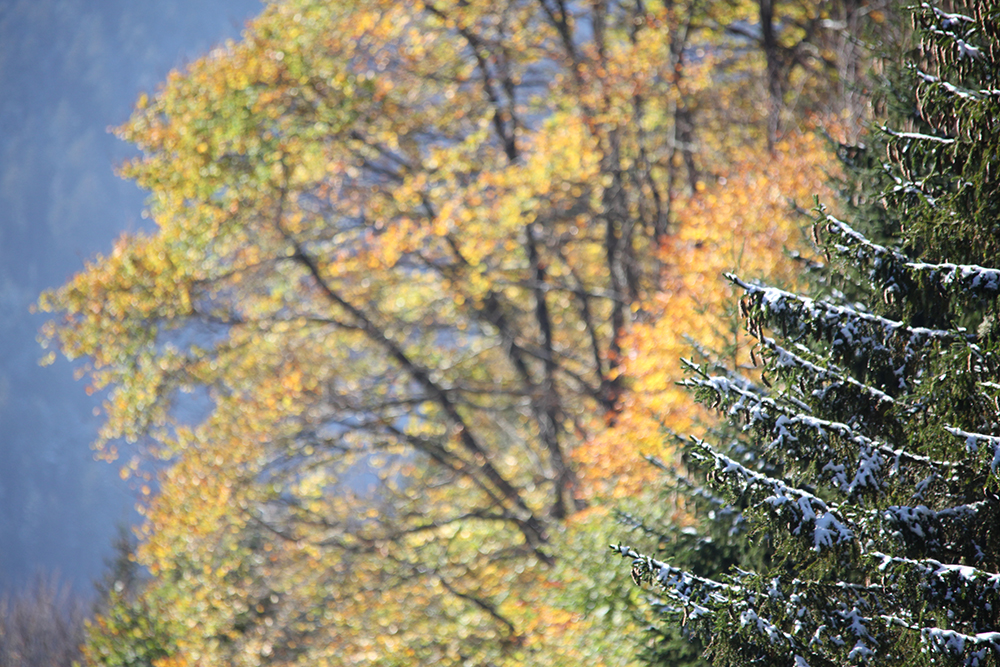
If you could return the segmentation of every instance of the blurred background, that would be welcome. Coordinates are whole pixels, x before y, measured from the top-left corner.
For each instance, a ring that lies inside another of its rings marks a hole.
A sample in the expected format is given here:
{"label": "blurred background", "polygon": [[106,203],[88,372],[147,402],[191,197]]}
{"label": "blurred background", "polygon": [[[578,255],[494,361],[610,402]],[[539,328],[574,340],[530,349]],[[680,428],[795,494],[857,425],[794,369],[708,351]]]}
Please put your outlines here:
{"label": "blurred background", "polygon": [[62,284],[96,253],[108,251],[119,232],[141,228],[144,193],[114,175],[113,167],[130,156],[130,148],[110,134],[108,129],[125,121],[139,92],[152,91],[172,68],[180,67],[226,39],[237,37],[245,21],[261,9],[261,0],[0,0],[0,593],[22,589],[34,576],[58,573],[79,595],[90,595],[92,581],[100,576],[119,526],[133,521],[134,490],[118,478],[118,466],[95,460],[90,445],[100,421],[94,413],[101,396],[87,397],[84,382],[74,380],[73,365],[62,359],[44,368],[37,363],[43,354],[35,338],[45,317],[28,312],[42,290]]}

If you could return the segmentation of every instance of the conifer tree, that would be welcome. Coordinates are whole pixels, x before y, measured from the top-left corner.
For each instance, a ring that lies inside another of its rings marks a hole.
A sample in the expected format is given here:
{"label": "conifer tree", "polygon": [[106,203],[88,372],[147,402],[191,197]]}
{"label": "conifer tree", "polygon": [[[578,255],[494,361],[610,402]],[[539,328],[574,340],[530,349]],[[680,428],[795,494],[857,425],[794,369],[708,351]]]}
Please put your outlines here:
{"label": "conifer tree", "polygon": [[[910,107],[881,128],[883,189],[862,194],[884,208],[860,207],[850,224],[820,207],[815,229],[829,260],[814,294],[805,295],[728,276],[744,292],[740,306],[760,368],[742,373],[719,363],[690,363],[691,375],[684,383],[741,429],[738,438],[690,441],[685,453],[692,472],[687,495],[694,508],[708,501],[718,507],[703,514],[702,540],[738,515],[747,527],[731,535],[731,545],[767,546],[765,558],[728,557],[724,570],[709,574],[655,552],[622,545],[612,547],[632,562],[632,575],[654,591],[663,626],[679,625],[706,648],[705,657],[714,665],[1000,665],[1000,363],[1000,191],[997,172],[1000,167],[1000,7],[990,0],[975,0],[962,10],[924,5],[912,9],[915,48],[905,53],[896,95]],[[677,552],[669,540],[657,539],[663,553]]]}

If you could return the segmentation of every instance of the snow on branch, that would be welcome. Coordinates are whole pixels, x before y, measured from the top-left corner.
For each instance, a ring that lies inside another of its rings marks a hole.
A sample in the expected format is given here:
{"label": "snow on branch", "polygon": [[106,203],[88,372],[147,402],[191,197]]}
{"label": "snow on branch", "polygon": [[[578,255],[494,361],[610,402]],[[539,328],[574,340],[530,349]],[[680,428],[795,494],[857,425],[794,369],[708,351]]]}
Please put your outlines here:
{"label": "snow on branch", "polygon": [[931,10],[942,22],[941,26],[945,29],[950,29],[963,23],[974,24],[975,20],[969,16],[957,13],[950,13],[943,10],[928,3],[924,2],[920,6],[926,10]]}
{"label": "snow on branch", "polygon": [[907,262],[906,267],[916,272],[925,272],[930,274],[931,278],[936,280],[943,286],[952,286],[981,295],[995,295],[1000,293],[1000,269],[987,268],[976,265],[960,265],[949,263],[936,264],[915,262]]}
{"label": "snow on branch", "polygon": [[824,216],[827,230],[839,236],[851,246],[861,248],[877,262],[882,272],[906,271],[911,279],[920,274],[926,275],[932,280],[944,287],[988,297],[1000,294],[1000,270],[976,265],[966,265],[950,263],[928,263],[911,261],[909,257],[885,246],[873,242],[847,224],[828,214]]}
{"label": "snow on branch", "polygon": [[978,591],[991,590],[995,593],[1000,592],[1000,574],[988,572],[968,565],[946,564],[934,559],[914,559],[890,555],[876,551],[867,554],[880,561],[879,569],[884,571],[895,565],[916,573],[926,581],[938,581],[942,586],[950,587],[955,584],[965,587],[974,588]]}
{"label": "snow on branch", "polygon": [[769,393],[766,388],[753,382],[749,378],[721,363],[712,363],[705,365],[699,364],[688,358],[681,358],[681,363],[682,367],[700,375],[707,377],[709,373],[716,373],[727,378],[729,382],[748,390],[761,395],[765,395]]}
{"label": "snow on branch", "polygon": [[[687,621],[703,617],[712,617],[720,607],[731,615],[738,614],[740,629],[764,640],[768,645],[786,647],[794,654],[796,667],[809,664],[803,656],[816,656],[811,647],[816,643],[811,639],[807,646],[794,634],[786,631],[780,626],[781,620],[772,620],[757,603],[776,598],[784,601],[785,597],[777,588],[777,579],[770,582],[767,595],[762,597],[754,587],[720,582],[691,574],[643,554],[628,545],[609,545],[612,551],[632,560],[632,573],[634,579],[651,583],[663,592],[665,598],[678,606],[662,603],[658,606],[663,610],[675,612],[683,608]],[[849,630],[860,632],[867,638],[872,639],[863,625],[866,620],[856,610],[836,614],[837,619],[831,619],[831,624],[837,627],[850,625]],[[753,573],[738,571],[732,576],[738,581],[757,578]],[[801,601],[793,594],[787,603],[796,608]],[[841,641],[838,635],[834,640]]]}
{"label": "snow on branch", "polygon": [[898,132],[893,130],[886,126],[879,128],[888,135],[899,138],[937,142],[946,145],[955,143],[957,139],[945,137],[941,137],[915,132]]}
{"label": "snow on branch", "polygon": [[863,435],[847,424],[796,412],[787,408],[771,398],[746,391],[721,377],[690,378],[680,383],[684,386],[706,388],[716,393],[729,407],[727,411],[730,416],[740,415],[745,419],[748,428],[755,425],[766,424],[774,439],[764,445],[768,451],[787,452],[790,444],[799,440],[792,430],[807,429],[826,445],[830,433],[834,433],[857,448],[858,455],[857,468],[853,477],[848,477],[846,464],[839,461],[835,449],[827,446],[815,453],[829,459],[821,468],[832,476],[833,484],[840,492],[850,495],[866,487],[877,489],[882,485],[882,471],[887,468],[889,472],[896,471],[904,463],[930,468],[935,472],[941,469],[958,469],[964,465],[957,462],[941,461],[908,452],[900,448],[895,449],[883,442]]}
{"label": "snow on branch", "polygon": [[727,594],[739,591],[741,587],[697,576],[641,553],[629,546],[620,544],[616,545],[612,544],[609,549],[624,557],[632,559],[632,574],[634,580],[652,582],[670,599],[691,611],[688,618],[699,616],[710,616],[713,612],[707,605],[713,603],[725,603],[729,599]]}
{"label": "snow on branch", "polygon": [[965,440],[966,449],[969,454],[975,454],[979,449],[980,445],[985,445],[989,448],[993,448],[993,456],[990,465],[992,475],[997,475],[1000,468],[1000,437],[989,435],[965,431],[954,427],[946,426],[945,429],[954,436]]}
{"label": "snow on branch", "polygon": [[852,386],[876,401],[876,405],[883,402],[891,404],[895,402],[893,398],[881,390],[863,383],[844,373],[834,366],[826,367],[813,363],[778,344],[773,338],[765,337],[760,342],[773,353],[776,365],[781,368],[794,367],[805,371],[805,378],[821,381],[831,381],[837,384],[846,384]]}
{"label": "snow on branch", "polygon": [[972,24],[976,22],[970,17],[956,13],[949,13],[925,3],[921,6],[925,9],[931,9],[940,22],[927,31],[931,34],[946,37],[952,41],[958,49],[959,58],[967,58],[978,60],[982,58],[982,49],[969,43],[955,31],[964,28],[963,24]]}
{"label": "snow on branch", "polygon": [[743,491],[748,492],[776,510],[784,512],[796,524],[790,531],[797,536],[811,529],[813,550],[817,551],[853,541],[856,534],[839,514],[838,510],[810,492],[789,485],[783,481],[752,470],[725,455],[716,451],[700,439],[692,437],[692,441],[715,461],[716,474],[743,486]]}
{"label": "snow on branch", "polygon": [[964,634],[955,631],[934,627],[926,627],[920,629],[922,639],[930,648],[933,652],[963,659],[963,664],[969,667],[977,667],[984,665],[988,651],[992,651],[996,656],[1000,656],[1000,632],[985,632],[972,635]]}
{"label": "snow on branch", "polygon": [[[713,393],[717,398],[715,405],[723,404],[728,406],[726,412],[730,417],[741,417],[745,423],[745,430],[764,423],[776,438],[766,448],[772,450],[799,440],[787,427],[801,423],[815,426],[815,421],[807,415],[795,411],[782,405],[775,399],[733,383],[727,377],[706,375],[701,377],[690,378],[677,383],[681,386],[706,389]],[[822,442],[827,442],[825,430],[815,430]],[[845,429],[851,429],[844,424]]]}
{"label": "snow on branch", "polygon": [[935,627],[923,627],[915,625],[903,618],[893,615],[883,615],[882,619],[888,623],[920,634],[921,640],[931,652],[962,660],[964,667],[981,667],[987,664],[987,656],[991,652],[1000,657],[1000,632],[985,632],[973,634],[965,634],[952,630]]}
{"label": "snow on branch", "polygon": [[957,86],[932,75],[926,73],[918,69],[915,69],[917,76],[923,81],[928,84],[937,86],[944,90],[948,93],[962,99],[981,100],[983,96],[988,95],[988,91],[975,91]]}
{"label": "snow on branch", "polygon": [[[871,604],[858,596],[852,587],[849,591],[854,602],[849,602],[829,592],[835,588],[844,593],[844,586],[825,586],[818,582],[795,579],[791,583],[791,590],[782,590],[780,577],[765,578],[760,576],[758,586],[746,586],[740,597],[729,601],[730,612],[739,611],[740,627],[766,639],[770,645],[784,645],[795,652],[805,649],[822,653],[830,647],[847,651],[847,659],[852,662],[864,662],[874,654],[873,649],[878,646],[878,640],[870,629],[880,619],[866,615],[863,610]],[[820,595],[825,603],[833,606],[819,613],[810,613],[816,593]],[[777,620],[773,620],[763,610],[771,608]],[[742,573],[750,581],[757,578],[750,573]],[[791,633],[784,630],[781,625],[791,626]]]}
{"label": "snow on branch", "polygon": [[887,258],[901,264],[908,262],[910,258],[905,255],[885,246],[873,242],[845,222],[840,220],[829,214],[825,214],[824,219],[827,225],[827,230],[833,232],[852,243],[865,249],[874,256],[881,258]]}
{"label": "snow on branch", "polygon": [[954,331],[919,327],[908,327],[902,322],[889,319],[848,306],[839,306],[823,300],[817,300],[779,289],[745,282],[733,274],[727,273],[726,277],[766,309],[767,315],[777,318],[787,315],[798,319],[800,323],[799,329],[806,330],[804,319],[823,331],[834,331],[839,338],[853,345],[864,345],[884,349],[884,345],[861,332],[858,328],[858,323],[866,323],[882,330],[886,335],[905,334],[913,342],[926,339],[951,340],[957,335]]}
{"label": "snow on branch", "polygon": [[756,631],[757,634],[767,638],[770,644],[775,644],[782,643],[794,649],[798,647],[798,643],[792,635],[784,631],[778,626],[765,617],[760,616],[756,610],[752,608],[746,608],[740,612],[740,625],[743,629],[748,627]]}

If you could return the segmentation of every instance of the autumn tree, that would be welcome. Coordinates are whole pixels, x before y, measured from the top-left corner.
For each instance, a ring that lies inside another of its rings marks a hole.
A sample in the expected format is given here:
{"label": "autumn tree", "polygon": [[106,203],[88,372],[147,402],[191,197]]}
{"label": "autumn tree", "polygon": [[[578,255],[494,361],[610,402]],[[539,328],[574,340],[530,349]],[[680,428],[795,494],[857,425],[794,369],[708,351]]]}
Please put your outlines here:
{"label": "autumn tree", "polygon": [[[627,352],[620,368],[630,384],[613,428],[598,431],[575,455],[591,463],[582,467],[581,481],[598,496],[610,499],[605,505],[609,523],[615,519],[632,531],[629,541],[634,548],[643,545],[660,551],[659,557],[700,576],[719,575],[735,565],[747,570],[768,554],[767,540],[748,541],[748,525],[737,507],[731,507],[690,474],[682,435],[729,438],[728,426],[675,381],[684,377],[683,357],[708,361],[710,351],[720,350],[727,366],[750,366],[752,362],[733,302],[737,290],[721,278],[726,271],[765,278],[789,288],[803,284],[802,265],[810,255],[808,228],[811,219],[800,207],[818,193],[833,197],[830,178],[839,172],[826,134],[843,131],[832,118],[825,126],[787,135],[775,146],[781,150],[770,157],[764,144],[733,164],[698,195],[683,200],[683,225],[661,250],[669,260],[658,292],[646,307],[656,316],[634,325],[622,345]],[[630,638],[646,663],[668,665],[699,664],[699,640],[672,625],[654,622],[640,624],[645,630]],[[604,531],[612,539],[621,539],[623,528]],[[696,522],[709,515],[713,521]]]}
{"label": "autumn tree", "polygon": [[[762,137],[761,63],[752,45],[725,28],[756,19],[754,3],[700,3],[424,2],[290,0],[271,4],[242,37],[171,77],[154,97],[143,97],[121,135],[143,151],[122,173],[148,190],[155,231],[124,236],[64,287],[43,297],[42,308],[63,315],[45,332],[69,357],[88,357],[92,391],[107,391],[100,446],[113,457],[119,440],[142,443],[144,457],[125,464],[147,501],[138,558],[154,577],[144,595],[112,609],[94,631],[111,641],[151,615],[164,640],[143,654],[178,664],[337,663],[495,663],[536,653],[547,621],[541,582],[566,519],[589,502],[571,455],[596,427],[617,414],[623,397],[622,337],[663,270],[662,248],[680,223],[677,197],[701,191],[711,169]],[[805,58],[782,71],[807,101],[823,100],[823,60]],[[788,3],[799,14],[817,6]]]}
{"label": "autumn tree", "polygon": [[[810,296],[730,276],[743,293],[740,307],[760,363],[759,377],[715,360],[692,363],[688,386],[740,426],[744,436],[734,440],[691,439],[688,459],[697,472],[687,494],[714,510],[703,514],[702,536],[723,521],[739,521],[749,544],[769,543],[769,554],[748,568],[746,554],[736,553],[734,567],[711,577],[624,545],[613,549],[632,561],[632,575],[657,591],[662,624],[677,623],[704,644],[710,664],[834,665],[849,664],[906,665],[920,664],[993,665],[1000,663],[998,500],[1000,432],[996,322],[1000,300],[998,258],[996,88],[1000,14],[994,3],[982,1],[946,10],[926,4],[911,9],[916,37],[890,93],[897,111],[881,131],[883,190],[862,190],[859,209],[867,215],[850,224],[820,208],[815,230],[832,263],[816,267],[822,279]],[[638,517],[633,524],[652,535],[669,533]]]}

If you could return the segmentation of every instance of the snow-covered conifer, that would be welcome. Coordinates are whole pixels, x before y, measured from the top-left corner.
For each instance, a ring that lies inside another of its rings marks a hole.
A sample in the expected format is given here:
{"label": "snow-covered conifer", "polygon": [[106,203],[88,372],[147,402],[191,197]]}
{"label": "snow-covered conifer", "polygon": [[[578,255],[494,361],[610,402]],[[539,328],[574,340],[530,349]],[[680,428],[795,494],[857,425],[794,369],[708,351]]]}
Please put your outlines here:
{"label": "snow-covered conifer", "polygon": [[[625,543],[612,547],[631,561],[633,577],[647,586],[664,625],[682,625],[712,664],[789,666],[953,664],[971,666],[1000,665],[1000,172],[1000,5],[993,0],[973,0],[964,11],[923,4],[912,9],[917,46],[905,55],[897,95],[910,105],[909,113],[889,118],[875,142],[883,147],[881,191],[865,193],[884,208],[878,220],[841,220],[819,208],[815,231],[829,257],[827,276],[855,276],[851,291],[820,287],[808,296],[728,275],[743,292],[740,308],[762,368],[743,377],[714,363],[689,363],[692,373],[685,383],[738,427],[738,437],[691,441],[684,450],[690,477],[674,472],[676,486],[702,514],[701,534],[645,525],[643,517],[624,517],[630,526],[658,537],[661,553],[646,553]],[[678,553],[678,544],[701,545],[720,533],[730,539],[724,557],[709,569]],[[750,546],[767,552],[750,560],[732,551]]]}

